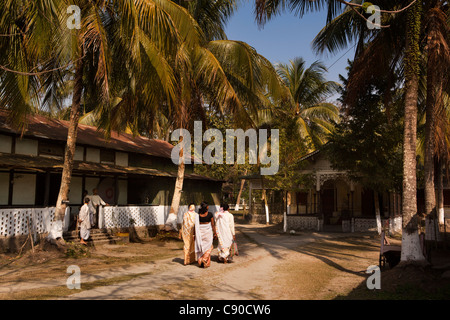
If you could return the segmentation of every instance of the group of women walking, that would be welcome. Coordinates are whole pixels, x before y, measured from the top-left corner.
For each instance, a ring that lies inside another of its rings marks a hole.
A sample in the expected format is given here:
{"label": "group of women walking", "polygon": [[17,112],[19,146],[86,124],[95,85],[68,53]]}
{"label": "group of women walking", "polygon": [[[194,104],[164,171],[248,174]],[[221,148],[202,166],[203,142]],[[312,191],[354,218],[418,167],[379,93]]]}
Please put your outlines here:
{"label": "group of women walking", "polygon": [[235,239],[234,218],[232,214],[228,212],[229,206],[226,204],[222,204],[219,211],[214,214],[209,211],[209,206],[204,202],[202,202],[199,209],[198,214],[195,210],[195,204],[190,204],[188,210],[183,217],[183,222],[181,230],[182,236],[184,243],[184,264],[187,265],[197,261],[199,266],[206,268],[210,266],[211,260],[211,253],[213,249],[213,240],[217,237],[218,243],[218,258],[220,262],[226,263],[230,262],[235,254],[237,254],[237,249]]}

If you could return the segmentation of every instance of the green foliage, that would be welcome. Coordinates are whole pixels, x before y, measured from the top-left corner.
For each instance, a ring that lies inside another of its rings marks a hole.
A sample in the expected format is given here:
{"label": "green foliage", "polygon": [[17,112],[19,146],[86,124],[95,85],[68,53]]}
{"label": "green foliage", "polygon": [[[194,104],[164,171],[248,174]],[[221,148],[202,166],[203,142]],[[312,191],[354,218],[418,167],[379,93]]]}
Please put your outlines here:
{"label": "green foliage", "polygon": [[[402,134],[403,128],[401,119],[402,115],[402,103],[401,94],[399,90],[394,98],[394,102],[389,106],[384,106],[381,93],[387,82],[383,79],[373,79],[372,84],[359,98],[356,105],[348,108],[346,114],[339,123],[330,137],[329,143],[325,149],[334,169],[348,171],[350,177],[355,181],[359,181],[364,185],[378,191],[391,190],[400,190],[402,178]],[[342,93],[345,97],[345,88]],[[388,107],[390,112],[386,112]]]}
{"label": "green foliage", "polygon": [[[370,6],[374,5],[370,2],[365,2],[362,4],[362,8],[364,12],[367,12],[367,10]],[[373,11],[372,14],[374,13]]]}
{"label": "green foliage", "polygon": [[[245,164],[236,164],[231,165],[226,163],[226,130],[234,128],[235,126],[233,119],[231,115],[217,113],[209,109],[206,112],[205,126],[202,130],[206,130],[212,128],[218,129],[222,134],[224,143],[223,146],[223,164],[200,164],[194,165],[194,172],[196,173],[214,178],[232,182],[240,182],[239,176],[256,172],[258,168],[257,165],[249,164],[248,155],[248,150],[246,150],[245,160]],[[202,151],[206,146],[212,142],[203,142]],[[235,147],[235,152],[234,159],[237,159],[237,148]],[[194,150],[193,144],[194,142],[192,138],[192,150]]]}
{"label": "green foliage", "polygon": [[338,121],[339,115],[339,111],[338,107],[327,101],[339,88],[339,84],[331,81],[327,81],[325,75],[327,70],[322,62],[316,61],[309,66],[307,66],[303,58],[298,57],[286,64],[278,64],[276,67],[278,73],[289,90],[290,95],[288,100],[283,101],[277,111],[277,117],[281,112],[285,115],[289,115],[295,122],[285,119],[298,130],[298,137],[306,142],[309,147],[307,151],[312,151],[323,145],[326,141],[326,137],[333,129],[333,122]]}
{"label": "green foliage", "polygon": [[303,155],[307,154],[311,147],[306,138],[302,137],[298,129],[296,118],[291,116],[291,114],[287,112],[283,112],[284,106],[280,106],[274,111],[277,116],[273,118],[270,126],[279,130],[279,170],[277,174],[270,176],[265,176],[265,186],[266,186],[274,190],[298,190],[300,185],[307,185],[312,184],[311,177],[298,172],[302,169],[302,164],[299,160]]}
{"label": "green foliage", "polygon": [[88,247],[87,246],[71,242],[68,246],[66,250],[65,255],[67,258],[74,258],[76,259],[81,258],[90,257],[90,251]]}
{"label": "green foliage", "polygon": [[279,172],[275,175],[266,177],[267,186],[275,190],[299,190],[300,186],[313,186],[312,176],[300,173],[303,163],[299,161],[301,157],[325,144],[328,136],[334,129],[334,124],[339,120],[339,108],[326,100],[335,93],[339,86],[336,82],[327,81],[325,75],[327,70],[321,61],[314,62],[310,66],[306,66],[304,59],[298,57],[286,64],[280,64],[276,66],[277,72],[289,90],[289,97],[274,108],[272,117],[269,122],[271,128],[279,129]]}

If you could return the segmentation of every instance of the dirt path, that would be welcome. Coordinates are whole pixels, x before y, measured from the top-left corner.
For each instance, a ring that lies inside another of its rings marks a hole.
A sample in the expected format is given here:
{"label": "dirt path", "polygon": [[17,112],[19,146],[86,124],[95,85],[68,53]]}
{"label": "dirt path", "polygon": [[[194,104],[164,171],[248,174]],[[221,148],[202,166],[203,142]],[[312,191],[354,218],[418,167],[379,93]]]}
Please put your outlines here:
{"label": "dirt path", "polygon": [[[377,264],[379,245],[377,236],[365,234],[356,234],[301,232],[294,235],[282,233],[279,226],[237,224],[237,240],[240,254],[235,258],[233,263],[225,265],[217,262],[217,249],[213,250],[211,267],[207,269],[200,268],[195,264],[184,267],[183,262],[182,241],[162,242],[155,239],[143,244],[107,245],[96,248],[85,257],[66,258],[46,252],[29,256],[0,268],[0,299],[142,299],[163,300],[182,299],[253,300],[280,299],[284,300],[299,299],[332,299],[340,295],[345,296],[368,276],[364,273],[369,265]],[[66,270],[69,265],[78,265],[81,270],[81,290],[69,290],[66,286],[66,281],[69,275]]]}
{"label": "dirt path", "polygon": [[[240,253],[231,264],[217,263],[217,249],[213,250],[211,268],[201,269],[195,264],[184,266],[181,240],[161,238],[146,239],[143,243],[132,243],[100,246],[87,249],[80,245],[73,247],[86,251],[70,257],[60,252],[43,250],[11,260],[12,256],[0,255],[0,299],[24,299],[149,300],[301,300],[358,299],[392,299],[417,297],[418,291],[408,283],[411,279],[427,288],[419,297],[430,297],[429,292],[434,292],[436,299],[447,298],[450,287],[450,282],[445,282],[441,275],[446,269],[439,272],[410,271],[396,268],[382,272],[381,286],[386,292],[368,290],[365,282],[369,276],[366,272],[367,268],[378,263],[380,237],[373,233],[354,233],[300,232],[293,235],[282,233],[279,226],[237,224],[237,240]],[[69,276],[66,270],[69,265],[79,265],[81,272],[81,290],[69,290],[65,282]],[[393,289],[404,282],[407,286],[400,287],[398,294]],[[405,289],[412,288],[405,296]]]}
{"label": "dirt path", "polygon": [[[182,255],[176,258],[162,260],[156,264],[150,274],[112,285],[98,287],[68,296],[68,299],[223,299],[229,300],[270,299],[328,299],[351,290],[364,280],[364,272],[376,257],[373,240],[363,245],[359,243],[354,244],[355,248],[350,248],[346,241],[338,239],[349,235],[320,233],[304,233],[294,236],[267,231],[266,225],[239,225],[237,229],[240,254],[233,263],[225,265],[215,262],[216,256],[215,249],[212,257],[213,261],[210,268],[202,269],[194,265],[186,266],[182,265]],[[345,252],[351,250],[365,250],[370,248],[366,257]],[[307,252],[308,245],[323,243],[328,245],[329,249],[311,247]],[[352,256],[362,261],[358,263],[348,262]],[[319,254],[327,254],[326,259]],[[346,246],[343,251],[340,247]],[[312,270],[315,274],[311,275]]]}

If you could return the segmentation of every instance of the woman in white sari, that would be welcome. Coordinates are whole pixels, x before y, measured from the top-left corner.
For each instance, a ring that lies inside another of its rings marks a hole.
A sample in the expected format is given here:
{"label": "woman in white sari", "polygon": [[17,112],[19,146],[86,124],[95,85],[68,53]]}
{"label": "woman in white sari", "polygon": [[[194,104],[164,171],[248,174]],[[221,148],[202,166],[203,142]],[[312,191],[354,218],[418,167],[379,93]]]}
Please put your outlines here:
{"label": "woman in white sari", "polygon": [[235,239],[234,216],[228,212],[229,207],[228,204],[223,204],[220,209],[215,215],[215,219],[217,235],[219,244],[218,245],[218,257],[219,261],[226,263],[230,262],[232,259],[232,253],[231,248]]}
{"label": "woman in white sari", "polygon": [[208,211],[209,207],[206,203],[202,202],[199,212],[195,220],[195,251],[198,263],[200,267],[206,268],[210,266],[211,258],[211,252],[213,248],[213,239],[216,235],[215,234],[215,230],[213,214]]}
{"label": "woman in white sari", "polygon": [[87,245],[87,240],[88,240],[90,236],[91,222],[90,216],[91,214],[91,210],[89,204],[90,200],[87,196],[84,200],[84,205],[81,207],[78,218],[78,221],[80,225],[80,239],[81,237],[80,243],[84,245]]}

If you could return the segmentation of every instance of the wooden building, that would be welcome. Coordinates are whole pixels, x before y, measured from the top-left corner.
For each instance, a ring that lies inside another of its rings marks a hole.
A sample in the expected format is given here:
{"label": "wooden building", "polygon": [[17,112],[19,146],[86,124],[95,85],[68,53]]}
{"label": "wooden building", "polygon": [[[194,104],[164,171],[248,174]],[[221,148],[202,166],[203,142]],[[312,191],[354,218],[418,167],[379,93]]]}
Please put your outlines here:
{"label": "wooden building", "polygon": [[[90,195],[95,187],[100,196],[111,206],[110,211],[117,207],[146,207],[159,208],[162,216],[168,214],[176,177],[177,167],[171,160],[172,145],[164,141],[122,133],[112,132],[110,139],[106,140],[102,132],[95,127],[79,124],[75,158],[69,198],[72,215],[77,213],[82,203],[83,191],[87,190]],[[3,212],[24,208],[29,209],[50,208],[55,206],[59,190],[68,125],[67,121],[57,120],[37,115],[28,117],[26,129],[23,133],[8,125],[6,120],[8,115],[7,111],[0,110],[0,224]],[[222,181],[198,175],[193,172],[193,165],[187,165],[181,206],[186,205],[190,202],[199,203],[204,200],[213,205],[219,205]],[[3,235],[14,235],[11,224],[19,222],[9,222],[9,226],[3,226]],[[164,217],[160,216],[156,224],[163,224]]]}
{"label": "wooden building", "polygon": [[[352,232],[372,230],[377,230],[380,224],[377,224],[375,210],[379,207],[382,225],[387,220],[389,220],[390,231],[401,231],[401,194],[387,191],[376,195],[374,191],[360,184],[350,180],[346,172],[334,170],[324,152],[317,150],[299,159],[305,164],[305,169],[300,172],[311,177],[312,185],[299,186],[299,191],[289,192],[288,218],[288,228],[296,229],[312,229],[321,230],[330,226],[335,230],[341,229],[345,232]],[[446,217],[450,219],[450,189],[447,184],[444,191],[444,201]],[[418,190],[418,208],[423,207],[421,195],[423,191]],[[376,199],[378,195],[378,206],[376,206]]]}

